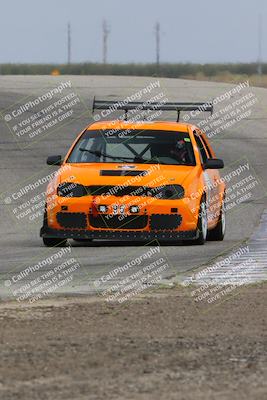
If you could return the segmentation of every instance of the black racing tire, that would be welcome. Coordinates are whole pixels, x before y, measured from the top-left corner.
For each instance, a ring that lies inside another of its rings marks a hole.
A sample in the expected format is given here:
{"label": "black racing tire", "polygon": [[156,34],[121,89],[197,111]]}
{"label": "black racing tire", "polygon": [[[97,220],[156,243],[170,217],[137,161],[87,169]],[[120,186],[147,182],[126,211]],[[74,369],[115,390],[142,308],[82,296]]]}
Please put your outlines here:
{"label": "black racing tire", "polygon": [[[53,238],[51,238],[43,237],[43,244],[47,247],[64,247],[67,243],[67,239]],[[47,218],[47,204],[45,204],[43,220],[43,227],[46,228],[48,227]]]}
{"label": "black racing tire", "polygon": [[67,243],[67,239],[53,238],[51,238],[43,237],[43,242],[45,246],[50,247],[65,247]]}
{"label": "black racing tire", "polygon": [[43,227],[46,228],[48,227],[47,218],[47,204],[45,203],[44,211],[43,220]]}
{"label": "black racing tire", "polygon": [[207,240],[210,241],[223,241],[224,239],[226,227],[225,210],[224,205],[223,203],[220,212],[220,216],[218,221],[216,227],[209,231],[208,233]]}
{"label": "black racing tire", "polygon": [[89,239],[82,238],[80,239],[73,239],[75,242],[80,243],[89,243],[93,241],[93,239],[87,238]]}
{"label": "black racing tire", "polygon": [[206,200],[204,196],[203,196],[200,203],[198,221],[197,227],[198,235],[199,235],[197,239],[193,240],[191,243],[195,245],[204,245],[206,241],[208,232],[208,228],[207,211]]}

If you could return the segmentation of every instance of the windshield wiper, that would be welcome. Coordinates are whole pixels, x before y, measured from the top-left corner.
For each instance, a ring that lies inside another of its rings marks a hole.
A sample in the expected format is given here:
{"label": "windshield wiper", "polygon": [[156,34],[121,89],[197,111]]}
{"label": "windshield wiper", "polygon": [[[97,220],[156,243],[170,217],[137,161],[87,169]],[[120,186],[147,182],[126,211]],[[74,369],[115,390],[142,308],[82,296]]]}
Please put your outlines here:
{"label": "windshield wiper", "polygon": [[156,158],[155,162],[153,159],[144,159],[140,157],[135,157],[134,159],[131,157],[127,157],[115,156],[109,155],[98,150],[91,150],[83,148],[79,148],[79,150],[85,152],[90,152],[88,153],[98,156],[96,157],[101,157],[101,156],[116,160],[126,161],[130,161],[130,163],[136,163],[153,164],[157,164],[172,165],[162,161],[158,161]]}
{"label": "windshield wiper", "polygon": [[157,164],[170,165],[166,163],[157,159],[148,159],[138,158],[136,157],[134,161],[137,163],[153,164]]}
{"label": "windshield wiper", "polygon": [[134,160],[130,157],[125,157],[115,156],[109,155],[100,151],[96,150],[95,151],[86,149],[84,148],[79,148],[80,151],[83,151],[88,152],[94,155],[95,155],[100,158],[101,156],[116,160],[116,159],[124,161]]}

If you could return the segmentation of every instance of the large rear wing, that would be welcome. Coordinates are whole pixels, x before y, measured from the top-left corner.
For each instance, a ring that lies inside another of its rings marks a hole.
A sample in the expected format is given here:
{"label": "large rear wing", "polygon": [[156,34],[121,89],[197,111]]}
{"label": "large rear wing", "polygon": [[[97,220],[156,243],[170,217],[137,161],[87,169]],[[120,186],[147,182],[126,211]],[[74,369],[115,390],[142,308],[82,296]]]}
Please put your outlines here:
{"label": "large rear wing", "polygon": [[103,100],[96,100],[94,97],[93,103],[93,107],[92,111],[93,113],[97,110],[109,110],[112,112],[122,110],[125,112],[124,117],[127,121],[128,111],[131,110],[149,110],[172,111],[177,111],[177,122],[179,122],[180,116],[181,111],[192,111],[209,112],[213,115],[213,101],[201,102],[177,102],[159,103],[146,101],[142,102],[126,102],[118,100],[117,101]]}

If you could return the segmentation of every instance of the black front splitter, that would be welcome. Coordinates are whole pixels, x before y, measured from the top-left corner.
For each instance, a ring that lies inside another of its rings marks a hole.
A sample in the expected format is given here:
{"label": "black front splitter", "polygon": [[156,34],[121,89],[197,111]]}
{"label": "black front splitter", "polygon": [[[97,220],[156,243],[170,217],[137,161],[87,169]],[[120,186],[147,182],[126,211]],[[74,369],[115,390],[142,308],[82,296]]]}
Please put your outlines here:
{"label": "black front splitter", "polygon": [[161,240],[193,240],[198,238],[198,231],[192,231],[137,231],[101,230],[97,231],[97,230],[92,231],[84,230],[56,230],[46,227],[42,227],[40,231],[40,236],[46,238],[73,239],[107,239],[114,240],[112,239],[129,240],[137,240],[135,241],[146,240],[144,241],[156,239]]}

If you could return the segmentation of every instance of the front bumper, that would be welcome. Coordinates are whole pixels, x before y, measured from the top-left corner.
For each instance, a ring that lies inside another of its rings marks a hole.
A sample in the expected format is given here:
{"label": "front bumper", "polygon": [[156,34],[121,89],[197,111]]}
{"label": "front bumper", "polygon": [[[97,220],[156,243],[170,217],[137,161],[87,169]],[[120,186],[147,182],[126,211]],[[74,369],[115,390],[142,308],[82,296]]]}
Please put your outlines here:
{"label": "front bumper", "polygon": [[[195,217],[186,201],[182,200],[173,201],[163,200],[156,200],[151,203],[140,203],[140,199],[136,198],[126,199],[118,199],[108,198],[102,201],[102,198],[90,199],[82,197],[82,198],[59,199],[55,207],[48,210],[47,221],[41,230],[40,235],[47,238],[98,239],[141,240],[149,240],[153,239],[166,240],[188,240],[197,239],[199,234]],[[134,214],[130,214],[129,207],[130,203],[140,207],[139,213]],[[103,213],[99,212],[98,206],[103,204],[108,207],[107,212]]]}
{"label": "front bumper", "polygon": [[101,230],[78,230],[58,230],[43,226],[40,231],[40,237],[51,238],[74,239],[108,239],[113,240],[113,239],[142,241],[152,240],[154,239],[171,241],[172,240],[190,240],[197,239],[199,234],[198,231],[164,231],[160,232],[146,231],[137,231]]}

